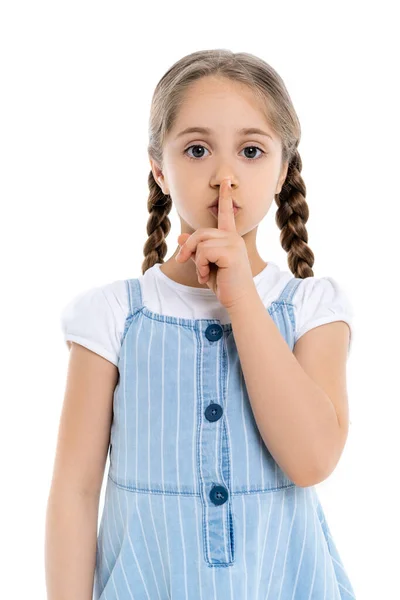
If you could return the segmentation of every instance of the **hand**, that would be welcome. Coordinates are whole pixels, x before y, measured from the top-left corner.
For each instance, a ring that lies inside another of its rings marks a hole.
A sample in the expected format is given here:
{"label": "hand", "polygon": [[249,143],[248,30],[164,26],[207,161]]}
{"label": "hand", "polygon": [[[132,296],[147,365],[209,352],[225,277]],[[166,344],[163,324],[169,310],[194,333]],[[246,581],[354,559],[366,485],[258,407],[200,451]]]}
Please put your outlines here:
{"label": "hand", "polygon": [[192,234],[184,233],[178,237],[178,243],[182,246],[176,258],[177,262],[184,262],[190,258],[194,261],[198,275],[199,283],[207,283],[208,287],[214,292],[222,305],[228,310],[235,307],[249,292],[255,289],[251,267],[248,257],[246,245],[243,238],[237,233],[232,201],[230,180],[222,180],[219,193],[218,228],[200,228]]}

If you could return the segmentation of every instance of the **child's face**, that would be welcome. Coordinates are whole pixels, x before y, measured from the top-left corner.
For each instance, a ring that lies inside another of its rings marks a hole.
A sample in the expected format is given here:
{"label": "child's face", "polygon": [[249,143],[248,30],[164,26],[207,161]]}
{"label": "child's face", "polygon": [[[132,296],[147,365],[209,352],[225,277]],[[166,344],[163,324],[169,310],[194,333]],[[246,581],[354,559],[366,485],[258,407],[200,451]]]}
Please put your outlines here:
{"label": "child's face", "polygon": [[[275,194],[279,193],[287,174],[287,162],[281,170],[281,142],[268,125],[253,92],[246,87],[228,80],[208,77],[195,82],[188,91],[175,123],[166,140],[163,157],[164,161],[161,179],[163,192],[170,195],[178,213],[187,225],[187,232],[202,227],[217,227],[217,219],[207,207],[218,197],[220,183],[225,177],[232,177],[232,198],[240,208],[235,218],[237,230],[242,236],[257,227],[269,209]],[[195,126],[208,127],[213,132],[209,135],[197,132],[176,137],[184,129]],[[269,134],[272,138],[253,133],[244,135],[237,134],[236,129],[256,127]]]}

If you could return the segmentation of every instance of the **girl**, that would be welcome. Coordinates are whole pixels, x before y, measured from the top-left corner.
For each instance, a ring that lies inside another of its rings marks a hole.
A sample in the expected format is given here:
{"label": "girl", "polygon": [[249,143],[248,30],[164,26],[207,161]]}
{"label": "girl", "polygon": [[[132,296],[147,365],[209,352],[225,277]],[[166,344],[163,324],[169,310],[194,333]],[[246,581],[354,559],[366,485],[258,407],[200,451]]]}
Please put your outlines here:
{"label": "girl", "polygon": [[[273,68],[252,54],[210,50],[196,52],[176,62],[157,84],[152,101],[148,150],[150,165],[147,234],[141,276],[90,289],[77,296],[62,311],[62,328],[71,351],[68,381],[51,498],[54,511],[68,501],[69,517],[65,517],[65,533],[53,541],[50,507],[48,533],[48,588],[61,590],[63,576],[76,597],[91,589],[95,600],[193,599],[262,600],[347,599],[356,598],[313,486],[330,476],[338,462],[348,434],[348,411],[345,376],[353,313],[349,300],[332,277],[315,278],[313,272],[314,255],[307,243],[308,209],[299,153],[300,125],[284,82]],[[256,245],[257,228],[275,199],[278,206],[276,216],[290,271],[281,271],[277,263],[262,260]],[[179,215],[182,229],[174,255],[164,263],[173,201]],[[108,449],[110,458],[103,512],[97,536],[97,510]],[[63,575],[50,568],[63,556]]]}

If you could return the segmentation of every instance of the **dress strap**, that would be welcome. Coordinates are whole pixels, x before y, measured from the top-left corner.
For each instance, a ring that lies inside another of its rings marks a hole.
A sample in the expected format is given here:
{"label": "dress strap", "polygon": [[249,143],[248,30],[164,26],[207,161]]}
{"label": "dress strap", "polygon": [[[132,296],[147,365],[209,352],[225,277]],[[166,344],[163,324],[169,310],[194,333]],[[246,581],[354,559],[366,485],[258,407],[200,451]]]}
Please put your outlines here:
{"label": "dress strap", "polygon": [[291,302],[294,294],[303,279],[301,278],[292,277],[284,287],[280,294],[278,298],[275,302],[280,302],[282,301]]}
{"label": "dress strap", "polygon": [[127,279],[126,282],[128,295],[129,311],[129,315],[131,315],[143,305],[141,289],[140,283],[138,278],[133,278],[131,279]]}

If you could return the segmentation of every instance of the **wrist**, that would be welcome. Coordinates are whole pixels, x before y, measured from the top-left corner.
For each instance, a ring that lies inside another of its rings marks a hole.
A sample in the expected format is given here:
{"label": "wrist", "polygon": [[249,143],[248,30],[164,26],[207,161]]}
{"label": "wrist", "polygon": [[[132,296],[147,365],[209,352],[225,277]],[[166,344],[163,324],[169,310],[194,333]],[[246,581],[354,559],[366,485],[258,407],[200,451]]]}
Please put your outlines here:
{"label": "wrist", "polygon": [[245,290],[241,296],[236,300],[234,304],[229,307],[225,307],[231,317],[244,312],[248,312],[255,303],[260,302],[260,298],[256,286],[252,281],[252,285],[249,288]]}

